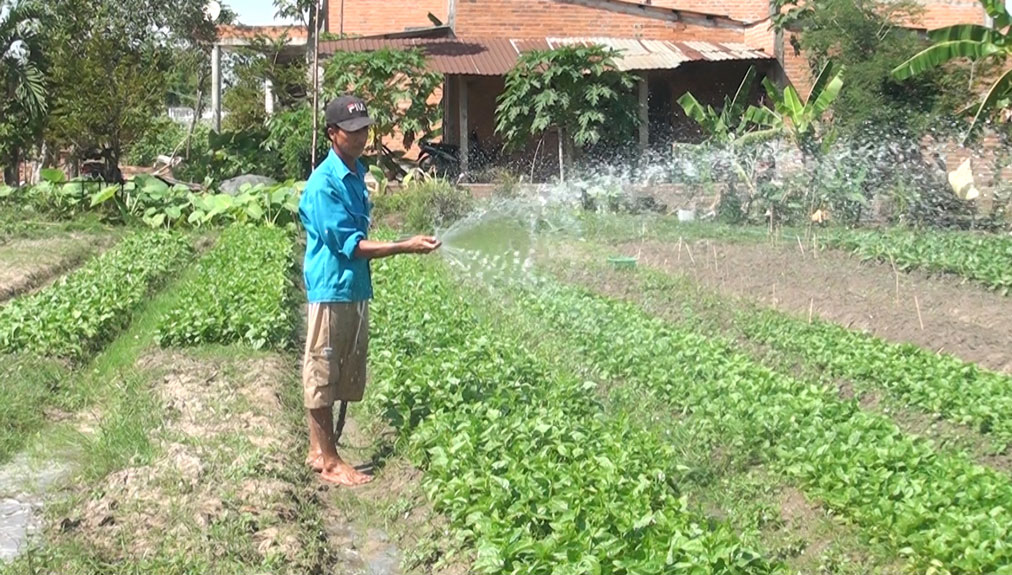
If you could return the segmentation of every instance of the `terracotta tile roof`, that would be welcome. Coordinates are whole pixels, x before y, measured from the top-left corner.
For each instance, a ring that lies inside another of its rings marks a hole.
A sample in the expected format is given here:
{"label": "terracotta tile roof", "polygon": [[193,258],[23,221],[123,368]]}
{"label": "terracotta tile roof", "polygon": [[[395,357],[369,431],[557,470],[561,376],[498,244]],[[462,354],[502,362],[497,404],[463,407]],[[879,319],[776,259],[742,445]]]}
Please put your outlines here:
{"label": "terracotta tile roof", "polygon": [[562,45],[578,44],[583,45],[599,44],[619,51],[621,55],[616,62],[619,69],[628,70],[671,69],[690,61],[757,60],[773,59],[773,55],[736,43],[684,42],[613,38],[545,38],[523,39],[484,38],[424,39],[401,39],[360,38],[325,42],[320,45],[321,55],[330,55],[339,51],[373,51],[385,48],[399,49],[420,48],[426,53],[431,69],[448,75],[482,75],[495,76],[504,75],[515,66],[519,55],[524,52],[549,49]]}
{"label": "terracotta tile roof", "polygon": [[228,39],[237,39],[248,40],[257,37],[264,36],[276,40],[286,36],[291,39],[305,39],[309,36],[306,27],[296,25],[290,26],[256,26],[234,25],[223,25],[218,27],[219,38],[223,40]]}

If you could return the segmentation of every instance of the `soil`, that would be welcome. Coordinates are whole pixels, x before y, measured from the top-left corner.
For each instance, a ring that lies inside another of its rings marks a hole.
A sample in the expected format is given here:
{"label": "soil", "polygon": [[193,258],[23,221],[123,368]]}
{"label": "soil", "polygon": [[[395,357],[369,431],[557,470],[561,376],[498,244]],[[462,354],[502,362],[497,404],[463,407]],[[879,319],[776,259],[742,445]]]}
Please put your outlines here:
{"label": "soil", "polygon": [[77,234],[73,234],[59,238],[28,240],[17,240],[0,247],[0,302],[14,297],[37,288],[53,278],[77,266],[109,245],[111,240],[107,237],[89,236]]}
{"label": "soil", "polygon": [[[91,545],[109,555],[150,556],[159,551],[182,554],[203,551],[194,547],[216,544],[198,535],[213,525],[247,516],[254,546],[262,556],[279,555],[296,562],[301,547],[294,519],[300,495],[298,486],[279,478],[286,465],[286,419],[276,392],[286,366],[277,358],[246,360],[240,364],[200,359],[181,353],[156,352],[139,362],[139,369],[165,373],[154,389],[169,413],[163,427],[153,431],[153,441],[158,442],[160,454],[152,463],[128,468],[108,475],[75,514],[61,522]],[[261,468],[253,476],[233,477],[228,467],[253,456]],[[236,438],[245,438],[256,447],[255,455],[245,450]]]}
{"label": "soil", "polygon": [[807,247],[803,255],[798,247],[731,243],[700,240],[681,250],[679,244],[653,241],[622,244],[618,250],[624,255],[638,257],[641,264],[688,276],[706,288],[741,297],[803,317],[809,314],[895,342],[911,343],[932,351],[945,353],[996,371],[1012,374],[1012,321],[1012,299],[947,276],[931,276],[918,272],[896,274],[889,265],[861,262],[843,253],[828,251],[814,253]]}

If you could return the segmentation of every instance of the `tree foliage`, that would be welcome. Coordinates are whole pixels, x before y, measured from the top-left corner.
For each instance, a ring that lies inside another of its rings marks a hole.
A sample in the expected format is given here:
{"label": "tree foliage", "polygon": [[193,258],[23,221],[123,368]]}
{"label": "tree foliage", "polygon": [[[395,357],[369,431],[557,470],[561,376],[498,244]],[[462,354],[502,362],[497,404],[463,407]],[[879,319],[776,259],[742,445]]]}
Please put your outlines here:
{"label": "tree foliage", "polygon": [[[921,5],[911,0],[888,2],[880,0],[855,0],[844,2],[833,0],[779,0],[779,6],[786,9],[774,23],[780,27],[798,31],[792,48],[808,56],[813,74],[818,73],[830,59],[847,70],[847,89],[834,104],[834,123],[844,134],[881,138],[881,131],[901,126],[915,130],[937,129],[941,119],[950,116],[966,93],[966,74],[937,72],[920,77],[917,82],[902,84],[890,75],[891,69],[923,45],[923,41],[912,31],[902,26],[903,22],[915,22],[923,12]],[[876,127],[875,134],[868,134],[870,127]]]}
{"label": "tree foliage", "polygon": [[372,52],[337,52],[327,65],[324,76],[323,93],[327,101],[341,94],[352,93],[365,100],[375,121],[372,131],[373,144],[378,150],[383,138],[394,134],[398,127],[404,136],[405,143],[409,145],[417,136],[432,133],[440,115],[438,103],[430,103],[430,99],[442,82],[442,76],[427,69],[424,53],[416,49],[404,50],[383,49]]}
{"label": "tree foliage", "polygon": [[581,147],[598,143],[607,136],[623,142],[631,138],[637,125],[637,104],[632,94],[635,81],[631,74],[617,70],[614,60],[618,53],[599,46],[562,46],[551,50],[527,52],[521,56],[517,65],[507,76],[505,90],[499,99],[496,131],[502,135],[508,147],[517,148],[553,130],[559,130],[565,139]]}
{"label": "tree foliage", "polygon": [[[893,76],[900,80],[936,73],[938,68],[953,60],[966,58],[975,64],[981,61],[993,61],[1003,67],[1012,52],[1012,34],[1008,30],[1012,22],[1012,15],[1009,11],[1009,4],[1003,0],[980,0],[992,22],[990,27],[969,24],[952,26],[933,31],[930,36],[935,43],[893,69]],[[1003,69],[997,76],[977,106],[970,130],[979,122],[986,113],[995,109],[1007,109],[1012,101],[1012,70]]]}
{"label": "tree foliage", "polygon": [[59,24],[52,32],[52,65],[53,104],[46,131],[47,140],[57,149],[69,150],[75,158],[97,151],[107,152],[110,161],[117,161],[122,148],[144,132],[165,101],[163,85],[166,63],[167,47],[141,35],[134,37],[124,32],[141,25],[125,17],[117,27],[119,8],[97,0],[61,0],[55,7],[55,17]]}
{"label": "tree foliage", "polygon": [[48,62],[44,53],[44,45],[41,30],[47,21],[46,13],[41,4],[25,0],[9,2],[0,0],[0,87],[0,163],[9,178],[13,180],[22,149],[31,145],[39,137],[44,116],[48,109],[48,89],[46,74]]}
{"label": "tree foliage", "polygon": [[226,130],[261,129],[268,119],[264,104],[264,81],[270,79],[278,108],[286,110],[305,100],[308,69],[301,57],[294,61],[281,59],[283,49],[289,40],[285,37],[274,40],[262,38],[255,38],[249,46],[237,52],[232,60],[234,81],[225,91],[222,102],[229,113],[223,122]]}

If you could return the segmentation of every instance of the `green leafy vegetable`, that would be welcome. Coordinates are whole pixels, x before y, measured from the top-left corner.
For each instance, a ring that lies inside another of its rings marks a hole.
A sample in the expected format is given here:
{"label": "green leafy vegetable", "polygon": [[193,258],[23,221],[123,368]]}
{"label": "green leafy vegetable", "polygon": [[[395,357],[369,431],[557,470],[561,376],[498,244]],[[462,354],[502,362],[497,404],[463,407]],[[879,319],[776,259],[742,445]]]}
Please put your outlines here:
{"label": "green leafy vegetable", "polygon": [[158,328],[157,338],[161,346],[182,346],[209,343],[244,343],[257,348],[284,348],[290,343],[295,323],[293,310],[294,294],[291,276],[294,244],[290,233],[280,228],[235,225],[223,231],[217,246],[201,259],[195,277],[181,287],[181,295],[176,306],[165,315]]}

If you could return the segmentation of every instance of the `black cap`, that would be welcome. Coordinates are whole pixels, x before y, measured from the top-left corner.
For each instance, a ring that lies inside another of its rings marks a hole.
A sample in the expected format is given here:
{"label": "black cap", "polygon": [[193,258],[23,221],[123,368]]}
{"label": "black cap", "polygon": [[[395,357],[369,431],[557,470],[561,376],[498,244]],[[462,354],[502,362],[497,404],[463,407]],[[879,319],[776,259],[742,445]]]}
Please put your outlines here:
{"label": "black cap", "polygon": [[345,95],[332,100],[327,106],[325,112],[325,119],[327,126],[336,125],[341,129],[350,132],[358,131],[373,124],[374,120],[369,117],[365,103],[359,98],[349,95]]}

